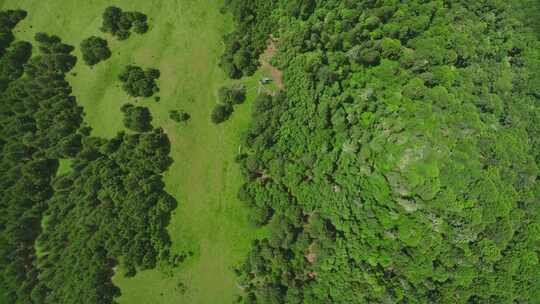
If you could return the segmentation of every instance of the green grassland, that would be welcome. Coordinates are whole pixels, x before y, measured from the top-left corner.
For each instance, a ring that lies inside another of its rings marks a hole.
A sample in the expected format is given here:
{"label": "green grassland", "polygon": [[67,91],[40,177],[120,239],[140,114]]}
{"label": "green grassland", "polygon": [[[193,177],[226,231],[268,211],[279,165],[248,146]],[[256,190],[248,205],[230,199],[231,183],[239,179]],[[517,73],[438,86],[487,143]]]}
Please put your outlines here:
{"label": "green grassland", "polygon": [[[102,36],[107,39],[113,55],[110,59],[91,68],[83,64],[79,49],[75,53],[80,60],[69,78],[74,94],[86,113],[85,120],[97,136],[111,137],[123,129],[120,106],[128,101],[149,107],[153,117],[153,125],[163,127],[171,139],[174,163],[165,176],[167,191],[177,198],[179,204],[172,217],[169,229],[173,243],[172,253],[191,252],[195,253],[169,274],[159,269],[140,272],[133,278],[124,278],[118,270],[113,280],[121,289],[120,303],[228,303],[239,292],[232,269],[248,252],[250,241],[265,232],[256,229],[249,223],[247,209],[235,198],[242,179],[234,157],[240,147],[240,139],[249,122],[250,104],[256,89],[250,89],[247,103],[236,108],[231,120],[217,127],[210,122],[210,113],[216,101],[216,90],[228,81],[216,64],[222,51],[221,35],[232,28],[232,21],[219,13],[220,2],[211,0],[184,0],[118,1],[96,0],[89,1],[67,0],[52,1],[24,0],[0,1],[2,9],[21,8],[30,14],[16,29],[17,39],[31,40],[34,34],[40,31],[58,35],[67,43],[78,47],[82,40],[92,35]],[[99,31],[102,11],[109,5],[116,5],[125,10],[141,11],[149,16],[150,31],[144,35],[132,34],[128,40],[120,41]],[[157,68],[161,70],[159,102],[152,99],[130,98],[121,90],[117,75],[126,64]],[[186,110],[192,117],[187,123],[179,124],[168,119],[169,110]],[[256,77],[242,81],[250,88],[256,87]],[[67,162],[62,168],[69,169]]]}

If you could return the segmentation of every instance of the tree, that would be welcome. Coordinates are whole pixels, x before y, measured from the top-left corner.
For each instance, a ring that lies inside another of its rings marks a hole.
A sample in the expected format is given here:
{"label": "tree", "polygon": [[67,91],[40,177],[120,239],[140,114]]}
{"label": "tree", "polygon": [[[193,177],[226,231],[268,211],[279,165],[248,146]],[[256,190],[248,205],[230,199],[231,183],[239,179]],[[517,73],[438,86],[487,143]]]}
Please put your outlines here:
{"label": "tree", "polygon": [[147,107],[134,106],[131,104],[126,104],[122,106],[121,110],[124,114],[124,120],[123,120],[125,127],[131,130],[138,132],[146,132],[152,130],[152,124],[151,126],[152,117]]}
{"label": "tree", "polygon": [[81,46],[81,51],[83,55],[83,59],[87,65],[91,66],[108,59],[111,55],[108,45],[106,40],[96,36],[92,36],[82,41]]}
{"label": "tree", "polygon": [[141,68],[137,66],[128,65],[124,70],[119,76],[120,81],[123,83],[122,86],[125,92],[129,95],[135,97],[151,97],[155,93],[159,91],[156,81],[160,76],[160,72],[156,69],[150,68],[145,71]]}
{"label": "tree", "polygon": [[219,104],[214,107],[214,108],[211,115],[211,121],[216,124],[219,124],[225,121],[230,117],[233,112],[233,107],[230,105],[223,104]]}
{"label": "tree", "polygon": [[219,89],[218,94],[219,100],[221,103],[233,106],[233,105],[240,104],[244,102],[246,97],[246,90],[244,86],[236,86],[228,87],[224,86]]}

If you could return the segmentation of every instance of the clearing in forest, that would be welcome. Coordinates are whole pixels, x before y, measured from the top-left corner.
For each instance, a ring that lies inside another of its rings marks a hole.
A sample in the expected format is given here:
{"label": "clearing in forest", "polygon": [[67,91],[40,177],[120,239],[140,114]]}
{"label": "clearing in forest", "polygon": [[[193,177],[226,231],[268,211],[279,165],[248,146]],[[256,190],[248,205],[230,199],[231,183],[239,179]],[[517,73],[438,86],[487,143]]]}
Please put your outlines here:
{"label": "clearing in forest", "polygon": [[[28,11],[28,17],[16,28],[17,39],[32,40],[36,31],[59,35],[66,43],[77,46],[78,64],[69,78],[78,103],[85,109],[85,120],[93,129],[93,135],[111,137],[123,129],[121,107],[127,100],[150,108],[154,126],[163,126],[170,139],[174,163],[165,175],[166,190],[178,199],[178,207],[173,213],[169,230],[173,242],[172,253],[193,252],[192,256],[168,274],[158,269],[140,272],[133,278],[122,277],[120,268],[113,280],[122,292],[119,303],[229,303],[239,291],[232,268],[246,256],[251,242],[260,232],[248,223],[248,210],[235,197],[243,180],[234,158],[240,144],[240,134],[248,127],[250,108],[249,102],[239,107],[228,122],[216,126],[210,122],[210,113],[216,101],[215,93],[219,87],[229,82],[217,65],[222,49],[222,36],[226,29],[232,29],[232,21],[219,13],[220,1],[204,0],[197,1],[187,0],[112,1],[108,0],[85,1],[73,0],[53,1],[23,0],[0,0],[1,9],[20,8]],[[150,31],[143,35],[133,35],[123,42],[99,31],[102,11],[111,4],[126,10],[143,12],[149,16]],[[130,98],[123,92],[117,79],[119,73],[128,64],[157,68],[162,72],[158,82],[160,101],[156,102],[153,98]],[[107,38],[112,54],[111,58],[91,68],[83,63],[79,45],[82,40],[93,35]],[[186,123],[179,124],[169,119],[169,110],[185,110],[192,118]],[[256,76],[244,83],[250,87],[256,86]],[[251,91],[247,101],[252,100],[255,92]]]}
{"label": "clearing in forest", "polygon": [[273,37],[271,35],[267,42],[267,48],[260,58],[261,70],[270,74],[273,81],[276,87],[281,90],[284,89],[283,78],[283,72],[276,67],[270,64],[272,58],[277,51],[277,40]]}

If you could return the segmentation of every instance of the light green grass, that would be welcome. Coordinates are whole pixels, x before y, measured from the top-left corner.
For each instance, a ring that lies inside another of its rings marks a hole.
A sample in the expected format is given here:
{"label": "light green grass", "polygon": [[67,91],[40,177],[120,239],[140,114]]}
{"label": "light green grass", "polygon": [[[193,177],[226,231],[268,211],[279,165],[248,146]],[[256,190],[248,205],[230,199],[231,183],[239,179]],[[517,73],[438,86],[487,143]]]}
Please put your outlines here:
{"label": "light green grass", "polygon": [[[250,107],[249,102],[237,108],[231,120],[219,126],[212,125],[209,118],[211,110],[216,102],[215,93],[220,86],[228,82],[224,74],[217,66],[218,57],[222,50],[221,35],[231,29],[231,21],[219,13],[220,2],[209,0],[175,0],[119,1],[97,0],[90,1],[70,0],[45,1],[41,0],[0,0],[3,8],[23,8],[30,14],[17,29],[17,38],[31,40],[35,32],[42,31],[60,36],[64,41],[77,47],[83,39],[91,35],[106,37],[113,53],[111,58],[91,69],[80,61],[69,78],[79,104],[83,106],[86,114],[85,120],[93,129],[93,135],[111,137],[123,128],[120,106],[129,99],[120,88],[117,75],[126,64],[133,64],[161,69],[161,77],[159,81],[161,102],[157,103],[152,99],[137,99],[138,103],[149,107],[154,118],[153,125],[164,127],[171,140],[174,163],[165,175],[166,189],[177,198],[179,206],[174,212],[169,228],[173,244],[173,252],[194,251],[194,256],[188,259],[169,277],[157,270],[143,271],[133,278],[124,278],[119,271],[113,280],[121,289],[120,303],[230,303],[238,292],[232,268],[248,254],[250,241],[265,232],[252,228],[248,221],[248,210],[235,198],[242,179],[234,157],[239,148],[241,134],[248,126]],[[134,34],[126,41],[119,41],[100,32],[101,14],[105,7],[114,4],[125,10],[137,10],[149,15],[150,31],[143,35]],[[192,116],[186,124],[175,123],[168,119],[168,111],[181,108]],[[180,281],[186,286],[186,292],[182,294],[176,288]],[[248,87],[255,87],[256,79],[247,80]],[[75,53],[80,59],[80,54],[77,49]],[[253,96],[256,90],[251,90]]]}

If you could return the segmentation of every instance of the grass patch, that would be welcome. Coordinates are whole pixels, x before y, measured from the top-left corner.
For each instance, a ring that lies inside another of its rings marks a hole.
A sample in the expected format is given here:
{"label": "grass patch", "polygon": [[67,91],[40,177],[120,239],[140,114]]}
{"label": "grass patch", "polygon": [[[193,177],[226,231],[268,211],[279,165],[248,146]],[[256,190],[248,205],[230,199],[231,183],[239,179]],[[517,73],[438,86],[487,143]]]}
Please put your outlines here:
{"label": "grass patch", "polygon": [[[223,85],[230,83],[216,64],[222,51],[221,35],[231,28],[231,21],[219,13],[220,1],[200,0],[109,1],[105,0],[87,1],[67,0],[63,1],[8,0],[0,2],[3,8],[23,8],[30,14],[16,29],[17,39],[32,40],[35,33],[41,31],[58,35],[66,42],[77,47],[75,54],[80,59],[69,79],[78,102],[85,110],[85,122],[92,127],[94,135],[111,137],[123,129],[120,106],[128,101],[149,107],[153,117],[153,125],[164,127],[171,141],[174,163],[165,175],[167,191],[177,198],[179,206],[173,215],[169,228],[173,244],[172,253],[192,251],[193,255],[168,275],[157,269],[141,272],[133,278],[125,278],[117,272],[113,280],[121,289],[120,303],[229,303],[239,291],[232,268],[248,254],[250,241],[266,232],[252,227],[248,222],[248,210],[235,198],[242,179],[234,157],[239,148],[241,135],[249,123],[250,104],[257,86],[255,77],[247,80],[248,102],[237,107],[230,120],[216,127],[210,121],[210,112],[217,101],[216,90]],[[126,41],[118,41],[110,35],[99,32],[102,11],[109,5],[115,5],[129,11],[141,11],[149,16],[150,31],[143,35],[133,35]],[[121,90],[117,75],[128,64],[161,69],[161,77],[158,81],[160,101],[156,102],[153,98],[130,98]],[[82,63],[79,42],[92,35],[101,36],[108,40],[112,55],[110,59],[91,68]],[[169,110],[184,109],[192,118],[186,123],[179,124],[169,119]],[[59,173],[69,169],[69,162],[62,162]]]}

